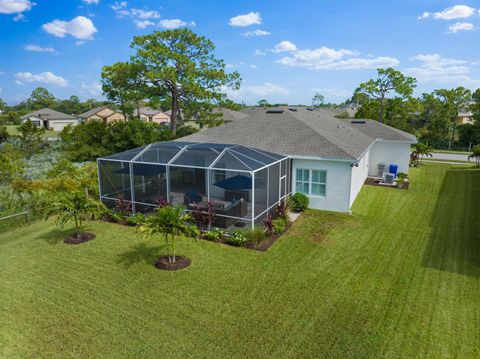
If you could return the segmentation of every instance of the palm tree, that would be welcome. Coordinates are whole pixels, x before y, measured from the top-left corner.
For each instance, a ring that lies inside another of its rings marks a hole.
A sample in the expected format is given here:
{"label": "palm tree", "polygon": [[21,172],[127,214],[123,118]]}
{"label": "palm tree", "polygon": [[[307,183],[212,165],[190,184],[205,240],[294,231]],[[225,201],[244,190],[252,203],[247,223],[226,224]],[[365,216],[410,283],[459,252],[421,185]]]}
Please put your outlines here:
{"label": "palm tree", "polygon": [[413,145],[413,148],[411,157],[412,161],[414,161],[418,163],[416,164],[420,164],[424,157],[432,157],[432,149],[431,147],[421,143],[417,143]]}
{"label": "palm tree", "polygon": [[88,197],[86,193],[79,191],[75,191],[73,192],[62,192],[54,199],[52,203],[49,203],[45,212],[45,220],[55,215],[57,218],[57,223],[62,227],[67,223],[73,220],[75,225],[77,239],[80,239],[84,233],[84,222],[89,218],[97,216],[103,209],[103,204]]}
{"label": "palm tree", "polygon": [[170,244],[171,252],[168,259],[170,263],[175,263],[176,259],[176,244],[175,240],[177,235],[194,238],[198,237],[199,231],[195,225],[191,224],[192,218],[191,213],[185,212],[183,206],[166,206],[156,209],[156,214],[152,216],[147,217],[144,224],[139,227],[139,231],[151,236],[160,234],[164,234],[167,245],[169,244],[168,237],[170,236],[171,239]]}
{"label": "palm tree", "polygon": [[480,145],[475,145],[472,150],[472,154],[468,157],[470,158],[468,159],[473,158],[475,159],[475,167],[480,167]]}

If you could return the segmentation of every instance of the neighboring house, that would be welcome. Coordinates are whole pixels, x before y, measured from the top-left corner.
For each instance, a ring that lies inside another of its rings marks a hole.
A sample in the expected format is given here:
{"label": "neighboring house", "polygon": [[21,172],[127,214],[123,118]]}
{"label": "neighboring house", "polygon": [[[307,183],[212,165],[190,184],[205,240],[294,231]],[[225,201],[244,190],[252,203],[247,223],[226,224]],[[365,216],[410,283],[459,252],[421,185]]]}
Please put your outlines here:
{"label": "neighboring house", "polygon": [[135,117],[139,117],[142,120],[146,122],[153,122],[155,123],[168,125],[170,122],[170,115],[165,113],[160,110],[153,109],[149,107],[141,107],[139,113],[138,113],[137,109],[135,109],[134,114]]}
{"label": "neighboring house", "polygon": [[25,115],[20,118],[22,123],[23,123],[29,120],[39,128],[43,128],[54,131],[62,131],[66,126],[71,125],[77,125],[78,121],[77,117],[47,108],[44,108]]}
{"label": "neighboring house", "polygon": [[249,224],[259,223],[267,213],[273,211],[275,204],[290,194],[297,192],[305,193],[309,197],[311,208],[344,212],[349,212],[367,177],[377,177],[379,164],[397,164],[399,172],[409,173],[410,144],[417,142],[415,136],[372,120],[339,120],[330,112],[322,109],[313,111],[305,108],[271,109],[248,109],[249,117],[190,135],[174,141],[154,144],[141,148],[99,159],[100,191],[102,200],[107,206],[114,207],[116,197],[131,200],[136,211],[147,212],[161,199],[183,204],[216,202],[223,212],[219,216],[232,219],[227,226],[238,221]]}
{"label": "neighboring house", "polygon": [[474,122],[473,117],[473,113],[468,111],[462,111],[460,112],[459,112],[456,118],[456,124],[460,125],[469,124],[473,124]]}
{"label": "neighboring house", "polygon": [[80,114],[79,116],[84,122],[88,122],[92,120],[98,120],[103,121],[106,123],[111,123],[117,121],[125,121],[124,115],[120,112],[112,109],[108,106],[102,106],[89,110],[84,113]]}

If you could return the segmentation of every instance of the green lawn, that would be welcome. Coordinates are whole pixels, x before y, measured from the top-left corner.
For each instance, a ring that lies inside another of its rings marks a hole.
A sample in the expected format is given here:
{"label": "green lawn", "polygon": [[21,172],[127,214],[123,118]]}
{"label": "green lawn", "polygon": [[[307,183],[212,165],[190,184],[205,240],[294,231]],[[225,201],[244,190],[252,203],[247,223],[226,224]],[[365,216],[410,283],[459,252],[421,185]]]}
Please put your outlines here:
{"label": "green lawn", "polygon": [[202,241],[180,241],[178,251],[192,258],[191,268],[172,273],[156,270],[151,263],[164,249],[161,242],[146,241],[132,229],[104,223],[91,223],[98,239],[80,246],[69,246],[61,243],[66,231],[58,230],[50,223],[39,223],[0,235],[0,358],[173,358],[304,358],[319,357],[344,358],[479,358],[480,349],[480,170],[447,165],[426,164],[411,171],[411,187],[408,191],[376,187],[364,187],[355,204],[353,216],[311,211],[302,215],[291,230],[264,253]]}
{"label": "green lawn", "polygon": [[[20,126],[12,125],[7,125],[7,130],[9,134],[13,136],[18,134],[18,127]],[[47,138],[48,137],[57,137],[59,136],[59,132],[54,131],[46,130],[44,134],[43,133],[43,137]]]}

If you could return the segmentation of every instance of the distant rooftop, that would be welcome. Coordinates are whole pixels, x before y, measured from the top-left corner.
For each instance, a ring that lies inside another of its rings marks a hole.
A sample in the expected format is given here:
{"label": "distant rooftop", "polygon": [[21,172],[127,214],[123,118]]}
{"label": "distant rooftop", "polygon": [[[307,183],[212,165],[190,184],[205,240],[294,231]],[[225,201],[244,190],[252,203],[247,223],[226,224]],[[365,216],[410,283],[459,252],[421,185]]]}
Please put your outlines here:
{"label": "distant rooftop", "polygon": [[67,114],[47,108],[42,108],[44,109],[37,110],[27,114],[20,117],[23,120],[27,119],[34,116],[39,118],[46,119],[76,119],[76,117],[72,115]]}

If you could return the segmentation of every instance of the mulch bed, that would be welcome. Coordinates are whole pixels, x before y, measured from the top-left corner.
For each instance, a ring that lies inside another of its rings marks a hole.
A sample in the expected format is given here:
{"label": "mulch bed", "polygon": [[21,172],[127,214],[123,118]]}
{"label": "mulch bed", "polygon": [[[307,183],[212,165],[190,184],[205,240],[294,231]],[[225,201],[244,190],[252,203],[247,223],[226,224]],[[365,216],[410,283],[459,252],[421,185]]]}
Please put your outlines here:
{"label": "mulch bed", "polygon": [[166,270],[179,270],[187,267],[190,266],[191,262],[192,261],[188,258],[183,256],[176,256],[175,258],[175,262],[170,262],[170,256],[162,256],[157,259],[154,265],[157,269]]}
{"label": "mulch bed", "polygon": [[75,245],[85,243],[97,237],[94,233],[87,232],[83,232],[79,237],[76,233],[70,235],[64,239],[64,243],[72,245]]}
{"label": "mulch bed", "polygon": [[[280,236],[285,234],[288,230],[290,228],[291,224],[287,224],[285,231],[281,234],[275,234],[268,237],[268,238],[257,244],[252,242],[247,242],[245,246],[243,248],[260,251],[263,252],[267,251],[275,242]],[[234,247],[236,247],[235,245],[228,243],[227,238],[225,237],[217,241],[212,241],[210,242],[218,243]],[[201,236],[199,237],[202,240],[210,241]]]}
{"label": "mulch bed", "polygon": [[376,186],[387,188],[406,189],[410,188],[409,187],[409,182],[407,181],[402,184],[402,187],[399,187],[395,185],[391,185],[379,184],[381,183],[377,180],[373,178],[368,177],[365,181],[364,183],[365,185]]}

